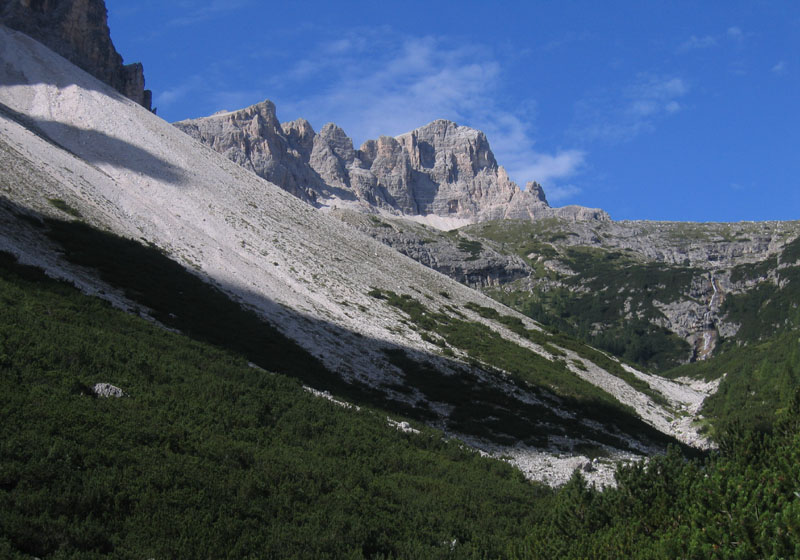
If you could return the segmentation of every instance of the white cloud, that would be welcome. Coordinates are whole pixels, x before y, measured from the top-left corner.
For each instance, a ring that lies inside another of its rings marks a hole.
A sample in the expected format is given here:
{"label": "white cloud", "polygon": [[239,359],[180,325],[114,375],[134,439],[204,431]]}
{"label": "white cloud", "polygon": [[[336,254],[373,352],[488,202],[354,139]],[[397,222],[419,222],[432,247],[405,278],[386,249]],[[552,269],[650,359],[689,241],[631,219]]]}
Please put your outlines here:
{"label": "white cloud", "polygon": [[689,93],[690,88],[686,81],[679,77],[661,76],[641,73],[633,83],[621,88],[601,90],[594,95],[577,103],[576,108],[576,123],[572,128],[572,135],[588,141],[599,140],[610,142],[628,141],[644,132],[653,131],[658,121],[682,111],[683,105],[678,101]]}
{"label": "white cloud", "polygon": [[[212,68],[209,74],[191,76],[183,83],[157,93],[152,104],[158,109],[160,114],[169,113],[171,109],[178,114],[178,119],[199,117],[212,114],[221,110],[235,110],[251,105],[264,99],[264,94],[261,90],[252,89],[232,90],[226,88],[227,83],[219,68]],[[182,115],[179,109],[186,99],[193,97],[202,97],[206,111],[201,115]]]}
{"label": "white cloud", "polygon": [[693,50],[710,48],[717,46],[718,42],[717,38],[711,35],[699,37],[693,35],[678,47],[678,53],[685,53]]}
{"label": "white cloud", "polygon": [[[550,154],[535,149],[527,112],[516,107],[512,110],[502,106],[497,100],[503,79],[503,67],[490,50],[480,45],[452,44],[441,38],[400,36],[385,28],[352,34],[321,46],[310,56],[298,61],[288,73],[273,80],[273,86],[288,92],[277,99],[279,113],[291,119],[302,116],[317,128],[332,119],[351,136],[357,146],[365,140],[383,135],[395,136],[442,118],[482,130],[487,136],[499,164],[504,166],[513,180],[522,185],[530,179],[546,183],[574,174],[583,162],[584,152],[565,150]],[[294,101],[291,96],[297,85],[311,79],[321,84],[318,95]]]}
{"label": "white cloud", "polygon": [[546,191],[546,196],[549,203],[560,203],[574,197],[582,192],[581,188],[571,184],[565,185],[558,185],[550,187]]}
{"label": "white cloud", "polygon": [[182,16],[170,20],[166,25],[173,26],[187,26],[211,19],[222,13],[236,11],[249,5],[252,0],[183,0],[179,5],[185,12]]}
{"label": "white cloud", "polygon": [[169,107],[174,105],[203,86],[204,81],[201,76],[195,75],[183,83],[168,89],[162,91],[156,94],[153,105],[157,107]]}
{"label": "white cloud", "polygon": [[776,74],[783,74],[786,70],[786,65],[785,61],[782,60],[777,63],[771,68],[771,71]]}
{"label": "white cloud", "polygon": [[692,35],[677,47],[676,52],[679,54],[685,54],[691,51],[703,49],[707,49],[723,45],[726,40],[741,44],[748,36],[752,36],[752,33],[745,33],[739,26],[729,26],[724,33],[720,33],[700,36]]}
{"label": "white cloud", "polygon": [[[581,167],[585,160],[585,152],[578,150],[565,150],[552,154],[540,154],[525,152],[514,155],[506,166],[510,175],[527,177],[540,183],[547,184],[552,180],[566,178],[576,173]],[[550,191],[548,188],[548,197]]]}
{"label": "white cloud", "polygon": [[732,26],[727,29],[726,33],[729,38],[739,41],[744,39],[744,34],[741,29],[737,26]]}

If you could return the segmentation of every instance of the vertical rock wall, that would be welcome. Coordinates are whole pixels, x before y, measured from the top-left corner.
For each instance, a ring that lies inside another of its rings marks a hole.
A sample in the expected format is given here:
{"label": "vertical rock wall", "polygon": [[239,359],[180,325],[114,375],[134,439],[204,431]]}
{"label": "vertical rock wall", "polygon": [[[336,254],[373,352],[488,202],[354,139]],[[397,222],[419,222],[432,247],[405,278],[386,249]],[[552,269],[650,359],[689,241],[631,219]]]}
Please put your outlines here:
{"label": "vertical rock wall", "polygon": [[152,96],[150,91],[144,89],[145,83],[142,64],[138,63],[124,65],[122,57],[114,48],[107,23],[107,12],[104,0],[0,0],[0,23],[30,36],[147,109],[151,109]]}

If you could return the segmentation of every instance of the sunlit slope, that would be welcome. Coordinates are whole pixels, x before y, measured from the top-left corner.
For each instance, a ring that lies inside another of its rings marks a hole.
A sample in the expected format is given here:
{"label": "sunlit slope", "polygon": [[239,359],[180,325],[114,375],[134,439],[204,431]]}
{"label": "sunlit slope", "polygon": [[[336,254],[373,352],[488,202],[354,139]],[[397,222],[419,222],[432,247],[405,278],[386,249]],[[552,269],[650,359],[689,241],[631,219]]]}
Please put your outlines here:
{"label": "sunlit slope", "polygon": [[[531,445],[571,449],[576,441],[644,452],[665,443],[649,426],[691,442],[697,439],[689,424],[675,425],[685,404],[636,388],[631,375],[600,364],[603,360],[570,349],[528,319],[328,217],[202,146],[154,115],[122,97],[29,38],[0,28],[4,64],[0,69],[0,151],[4,200],[4,246],[25,260],[41,262],[52,272],[83,283],[82,274],[92,274],[127,299],[127,304],[180,331],[219,319],[203,310],[211,297],[200,290],[187,299],[185,274],[211,283],[219,293],[235,299],[320,362],[328,374],[382,402],[453,430],[506,443],[529,440]],[[480,338],[496,337],[516,358],[510,363],[489,352],[476,352]],[[431,387],[418,371],[433,371],[440,379]],[[485,406],[465,410],[465,395],[473,405],[481,394]],[[55,247],[63,256],[55,259],[46,247]],[[142,243],[152,245],[151,253],[141,255]],[[157,255],[173,264],[153,264]],[[106,230],[136,241],[129,241],[98,230]],[[420,313],[435,322],[420,324]],[[245,353],[258,351],[256,342]],[[168,283],[169,274],[181,278]],[[14,223],[24,214],[28,221]]]}

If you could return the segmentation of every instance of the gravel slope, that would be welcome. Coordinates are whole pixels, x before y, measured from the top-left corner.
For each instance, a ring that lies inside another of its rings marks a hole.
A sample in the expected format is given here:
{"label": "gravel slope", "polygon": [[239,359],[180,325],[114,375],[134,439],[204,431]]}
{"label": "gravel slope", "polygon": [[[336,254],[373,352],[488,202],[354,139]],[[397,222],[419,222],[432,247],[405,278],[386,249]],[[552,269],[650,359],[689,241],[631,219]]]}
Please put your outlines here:
{"label": "gravel slope", "polygon": [[[87,222],[122,235],[153,242],[177,260],[261,314],[342,376],[374,384],[403,382],[399,371],[387,362],[382,347],[394,345],[422,352],[442,371],[453,371],[452,362],[436,355],[439,348],[422,340],[395,309],[367,295],[371,287],[411,294],[436,309],[448,304],[460,309],[469,301],[499,310],[502,314],[519,316],[531,329],[535,324],[483,295],[423,266],[304,203],[207,148],[25,36],[0,26],[0,193],[5,200],[45,215],[63,216],[49,204],[47,198],[58,198],[79,209]],[[70,278],[89,293],[105,292],[119,307],[129,307],[123,297],[65,263],[34,238],[24,234],[8,212],[3,211],[0,247],[48,270],[52,275]],[[663,409],[625,383],[592,365],[588,378],[635,407],[653,426],[692,442],[697,434],[680,434],[663,418],[675,418],[675,412]],[[513,334],[500,328],[504,335],[514,340]],[[527,470],[531,478],[544,478]]]}

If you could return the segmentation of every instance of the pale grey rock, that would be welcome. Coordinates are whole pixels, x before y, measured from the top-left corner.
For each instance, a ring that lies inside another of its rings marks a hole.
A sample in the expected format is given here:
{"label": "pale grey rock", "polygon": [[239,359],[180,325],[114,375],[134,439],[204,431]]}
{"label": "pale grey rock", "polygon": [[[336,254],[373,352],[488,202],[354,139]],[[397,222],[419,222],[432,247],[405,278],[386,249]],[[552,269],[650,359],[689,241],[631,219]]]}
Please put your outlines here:
{"label": "pale grey rock", "polygon": [[573,221],[610,219],[603,210],[578,207],[550,208],[540,184],[530,181],[525,190],[520,189],[497,162],[483,132],[445,120],[439,120],[397,137],[382,136],[375,140],[367,140],[357,151],[344,131],[333,123],[327,123],[317,134],[303,119],[279,125],[273,104],[268,100],[244,109],[176,123],[178,128],[232,160],[307,202],[320,206],[348,206],[365,211],[379,210],[397,215],[453,218],[465,223],[510,218],[531,220],[546,217],[562,217]]}
{"label": "pale grey rock", "polygon": [[281,125],[277,119],[274,105],[270,100],[265,101],[236,112],[217,114],[207,118],[176,122],[176,127],[259,176],[281,186],[285,190],[304,201],[313,203],[324,182],[308,163],[315,138],[314,131],[306,121],[300,120]]}
{"label": "pale grey rock", "polygon": [[98,397],[111,398],[121,398],[125,395],[122,389],[108,383],[96,383],[92,388],[93,393]]}
{"label": "pale grey rock", "polygon": [[[362,213],[340,209],[332,213],[336,217],[407,256],[466,285],[477,288],[496,287],[530,275],[531,269],[523,259],[514,255],[505,255],[469,236],[461,235],[444,234],[433,229],[401,219],[380,218]],[[472,251],[467,249],[469,243],[478,250]]]}

